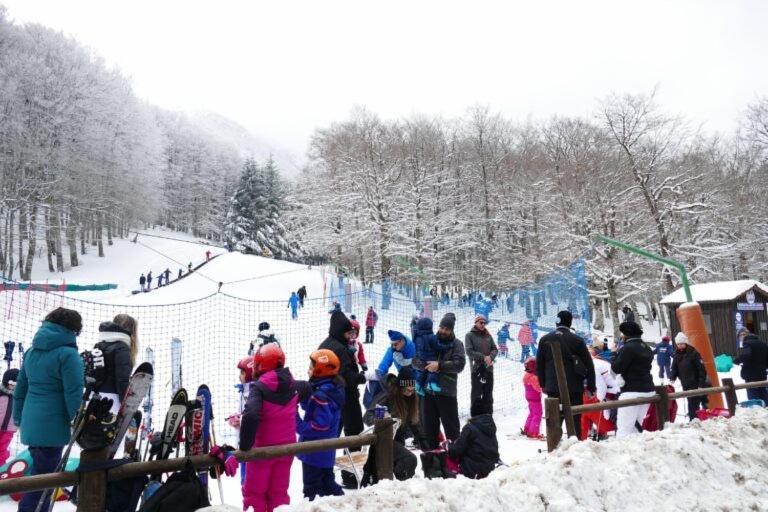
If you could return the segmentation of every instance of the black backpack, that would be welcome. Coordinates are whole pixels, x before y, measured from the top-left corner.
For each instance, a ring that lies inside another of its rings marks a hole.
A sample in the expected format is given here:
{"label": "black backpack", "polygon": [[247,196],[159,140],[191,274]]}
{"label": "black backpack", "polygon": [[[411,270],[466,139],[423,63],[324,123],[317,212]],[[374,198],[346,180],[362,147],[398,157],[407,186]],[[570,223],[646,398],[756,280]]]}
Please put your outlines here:
{"label": "black backpack", "polygon": [[200,508],[210,506],[207,494],[189,458],[184,469],[172,474],[160,488],[140,507],[139,512],[192,512]]}

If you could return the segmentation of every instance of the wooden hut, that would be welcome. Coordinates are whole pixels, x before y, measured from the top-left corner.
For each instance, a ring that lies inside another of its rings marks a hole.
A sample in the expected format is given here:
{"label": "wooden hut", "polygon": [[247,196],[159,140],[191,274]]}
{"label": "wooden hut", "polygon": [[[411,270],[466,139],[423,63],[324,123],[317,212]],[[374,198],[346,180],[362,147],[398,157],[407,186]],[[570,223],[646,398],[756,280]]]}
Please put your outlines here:
{"label": "wooden hut", "polygon": [[[736,355],[738,350],[737,330],[744,326],[756,334],[764,341],[768,342],[768,286],[754,280],[739,280],[691,285],[692,299],[701,305],[705,322],[715,355],[723,354]],[[686,301],[684,290],[681,288],[662,299],[661,304],[666,306],[670,313],[671,321],[670,325],[673,338],[681,330],[676,315],[677,308]]]}

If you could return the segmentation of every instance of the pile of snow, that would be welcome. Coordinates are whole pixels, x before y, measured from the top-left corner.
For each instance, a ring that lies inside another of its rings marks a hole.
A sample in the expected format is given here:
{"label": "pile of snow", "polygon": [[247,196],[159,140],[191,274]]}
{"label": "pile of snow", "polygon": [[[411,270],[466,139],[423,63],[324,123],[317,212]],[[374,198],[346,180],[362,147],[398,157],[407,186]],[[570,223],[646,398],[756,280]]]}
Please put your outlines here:
{"label": "pile of snow", "polygon": [[513,510],[563,512],[593,511],[698,510],[768,510],[768,458],[764,456],[768,443],[768,410],[741,409],[732,420],[696,421],[686,426],[674,425],[663,431],[599,443],[567,441],[554,453],[496,471],[485,480],[475,481],[460,477],[455,480],[429,480],[417,478],[404,482],[386,482],[343,497],[321,499],[311,503],[304,501],[279,510],[323,512],[360,510],[376,507],[377,512],[424,511],[460,511],[472,507],[476,512]]}
{"label": "pile of snow", "polygon": [[[768,286],[755,280],[737,280],[735,281],[724,281],[707,283],[692,285],[690,289],[693,300],[697,302],[711,302],[728,301],[733,300],[739,296],[756,287],[768,295]],[[661,299],[661,304],[679,304],[688,302],[683,287]]]}

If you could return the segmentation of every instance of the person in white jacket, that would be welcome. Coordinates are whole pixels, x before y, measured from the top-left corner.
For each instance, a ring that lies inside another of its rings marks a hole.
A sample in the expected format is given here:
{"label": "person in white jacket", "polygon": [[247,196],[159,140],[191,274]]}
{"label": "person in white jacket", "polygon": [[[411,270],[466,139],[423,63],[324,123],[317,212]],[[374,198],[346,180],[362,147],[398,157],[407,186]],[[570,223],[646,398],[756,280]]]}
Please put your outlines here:
{"label": "person in white jacket", "polygon": [[[595,394],[599,401],[605,401],[607,393],[618,394],[620,389],[614,375],[611,370],[610,363],[600,357],[602,349],[594,345],[589,347],[590,353],[593,359],[593,363],[595,370],[596,393]],[[607,410],[602,413],[607,420],[609,417],[609,411]]]}

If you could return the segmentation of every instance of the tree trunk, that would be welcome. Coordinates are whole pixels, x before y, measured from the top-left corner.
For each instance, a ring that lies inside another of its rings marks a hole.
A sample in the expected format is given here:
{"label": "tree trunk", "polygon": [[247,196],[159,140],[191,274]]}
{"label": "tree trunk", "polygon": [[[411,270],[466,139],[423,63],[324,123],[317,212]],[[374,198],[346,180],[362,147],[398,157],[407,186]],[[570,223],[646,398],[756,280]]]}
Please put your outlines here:
{"label": "tree trunk", "polygon": [[80,244],[81,254],[84,255],[86,254],[86,238],[88,230],[86,221],[85,221],[78,215],[78,222],[80,229]]}
{"label": "tree trunk", "polygon": [[592,300],[594,315],[594,319],[593,326],[595,330],[603,331],[605,327],[603,304],[603,300],[599,298],[593,298]]}
{"label": "tree trunk", "polygon": [[620,335],[619,328],[620,323],[618,313],[617,291],[615,285],[611,279],[606,284],[606,290],[608,294],[609,313],[613,324],[613,328],[614,340],[617,341]]}
{"label": "tree trunk", "polygon": [[[92,216],[90,220],[90,244],[95,247],[100,243],[101,239],[101,233],[97,231],[97,226],[100,227],[101,225],[99,219],[96,219]],[[98,232],[98,237],[96,236]]]}
{"label": "tree trunk", "polygon": [[54,247],[56,255],[56,268],[57,272],[64,272],[64,263],[62,249],[61,224],[61,214],[59,210],[55,210],[51,215],[54,222],[54,228],[53,235]]}
{"label": "tree trunk", "polygon": [[47,260],[48,264],[49,272],[55,272],[55,269],[53,265],[53,256],[55,252],[55,245],[53,240],[52,225],[52,213],[50,207],[47,207],[44,215],[45,225],[45,231],[47,254]]}
{"label": "tree trunk", "polygon": [[98,256],[102,258],[104,257],[104,250],[102,237],[103,233],[103,215],[99,214],[97,219],[96,226],[96,231],[95,231],[98,248]]}
{"label": "tree trunk", "polygon": [[19,279],[23,281],[23,267],[24,263],[23,242],[27,238],[28,228],[28,220],[26,207],[22,206],[20,209],[18,223],[19,228],[18,261],[17,266],[18,264]]}
{"label": "tree trunk", "polygon": [[108,246],[112,246],[113,244],[112,232],[113,226],[113,221],[111,217],[108,219],[107,226],[107,240]]}
{"label": "tree trunk", "polygon": [[70,213],[67,226],[67,240],[69,248],[70,260],[70,266],[73,268],[79,266],[77,247],[77,218],[71,210]]}
{"label": "tree trunk", "polygon": [[31,272],[35,254],[36,246],[37,218],[37,207],[33,205],[29,214],[28,247],[27,255],[22,276],[22,280],[31,280]]}

